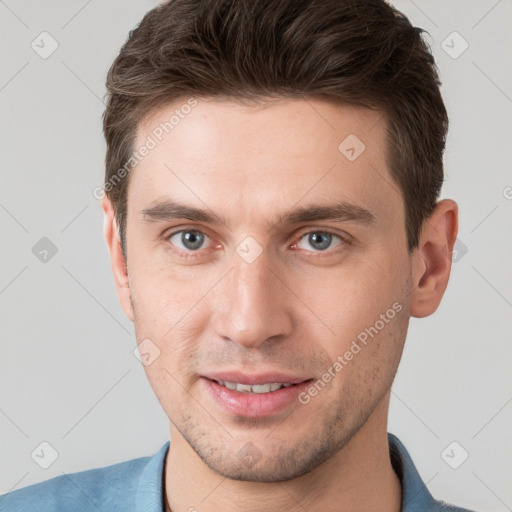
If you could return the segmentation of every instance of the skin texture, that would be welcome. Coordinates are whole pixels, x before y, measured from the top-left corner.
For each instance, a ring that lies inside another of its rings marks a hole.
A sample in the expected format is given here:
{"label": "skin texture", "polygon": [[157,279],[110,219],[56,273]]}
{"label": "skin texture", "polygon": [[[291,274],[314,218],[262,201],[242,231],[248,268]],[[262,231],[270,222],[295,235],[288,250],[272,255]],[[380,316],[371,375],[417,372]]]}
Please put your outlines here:
{"label": "skin texture", "polygon": [[[104,199],[105,232],[119,299],[126,315],[135,323],[137,343],[149,338],[161,353],[145,370],[152,387],[170,420],[171,441],[165,476],[168,510],[297,510],[298,504],[309,510],[400,510],[401,487],[390,463],[386,434],[390,390],[402,353],[410,316],[423,317],[436,311],[448,281],[457,226],[457,206],[452,200],[441,201],[421,232],[419,248],[408,253],[403,200],[386,164],[386,120],[380,112],[316,100],[285,99],[258,105],[242,105],[228,101],[199,99],[197,104],[132,171],[129,189],[126,233],[127,263],[123,260],[116,223],[109,199]],[[208,394],[203,376],[206,372],[233,370],[248,374],[276,371],[317,381],[346,352],[359,334],[382,318],[393,306],[399,310],[384,326],[306,405],[297,401],[280,412],[263,418],[249,418],[229,413]],[[340,201],[368,212],[372,219],[329,219],[282,224],[279,217],[297,208],[331,205]],[[171,199],[222,216],[222,224],[177,218],[149,218],[143,212]],[[153,111],[139,126],[136,147],[140,144],[187,99]],[[365,150],[352,162],[337,147],[351,133],[365,143]],[[199,249],[189,250],[176,231],[194,229],[207,235]],[[249,253],[262,252],[249,264],[236,250],[247,237],[255,239]],[[256,448],[260,460],[249,466],[238,455],[249,443]],[[308,234],[333,233],[329,246],[321,251]]]}

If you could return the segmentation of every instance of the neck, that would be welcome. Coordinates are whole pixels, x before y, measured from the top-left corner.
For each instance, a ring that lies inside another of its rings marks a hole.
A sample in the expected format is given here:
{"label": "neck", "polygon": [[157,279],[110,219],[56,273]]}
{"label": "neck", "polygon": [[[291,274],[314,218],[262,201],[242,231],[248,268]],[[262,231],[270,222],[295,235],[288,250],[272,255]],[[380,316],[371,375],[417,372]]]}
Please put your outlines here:
{"label": "neck", "polygon": [[379,404],[365,424],[337,454],[313,471],[289,481],[269,483],[235,481],[218,474],[206,466],[176,429],[171,426],[171,442],[166,462],[165,480],[167,503],[167,512],[212,512],[220,510],[227,512],[256,509],[262,512],[279,510],[285,512],[301,509],[311,512],[330,510],[379,510],[383,512],[399,512],[401,508],[401,484],[391,465],[387,435],[387,416],[389,400],[388,394]]}

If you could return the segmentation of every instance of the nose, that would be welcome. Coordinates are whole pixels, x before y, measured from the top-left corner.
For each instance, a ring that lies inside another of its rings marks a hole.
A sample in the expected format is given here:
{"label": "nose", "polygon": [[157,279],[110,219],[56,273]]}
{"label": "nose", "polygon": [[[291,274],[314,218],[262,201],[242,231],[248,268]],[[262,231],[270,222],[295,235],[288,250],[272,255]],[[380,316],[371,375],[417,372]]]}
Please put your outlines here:
{"label": "nose", "polygon": [[247,263],[235,253],[233,260],[233,267],[226,277],[215,289],[214,300],[213,325],[216,335],[227,341],[231,341],[247,348],[256,348],[265,343],[274,342],[289,335],[292,329],[292,301],[290,297],[290,292],[280,279],[278,271],[271,268],[269,260],[264,253],[251,263]]}

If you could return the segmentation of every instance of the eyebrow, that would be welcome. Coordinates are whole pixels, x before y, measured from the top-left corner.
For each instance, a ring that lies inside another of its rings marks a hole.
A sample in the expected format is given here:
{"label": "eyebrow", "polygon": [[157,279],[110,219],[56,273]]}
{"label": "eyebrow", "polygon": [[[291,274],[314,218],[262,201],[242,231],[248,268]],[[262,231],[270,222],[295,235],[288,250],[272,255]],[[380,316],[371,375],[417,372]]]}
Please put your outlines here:
{"label": "eyebrow", "polygon": [[369,210],[353,204],[342,201],[337,203],[328,205],[315,205],[300,207],[289,211],[279,217],[278,223],[286,224],[290,224],[313,221],[325,220],[340,221],[355,222],[363,224],[372,224],[375,220],[375,216]]}
{"label": "eyebrow", "polygon": [[[367,225],[375,222],[375,217],[368,209],[343,201],[334,204],[322,205],[311,205],[291,209],[278,217],[277,223],[269,223],[269,226],[292,224],[324,220],[354,222]],[[220,224],[229,225],[228,219],[208,209],[203,209],[175,201],[165,200],[141,211],[144,221],[149,222],[168,221],[176,218],[213,224]]]}

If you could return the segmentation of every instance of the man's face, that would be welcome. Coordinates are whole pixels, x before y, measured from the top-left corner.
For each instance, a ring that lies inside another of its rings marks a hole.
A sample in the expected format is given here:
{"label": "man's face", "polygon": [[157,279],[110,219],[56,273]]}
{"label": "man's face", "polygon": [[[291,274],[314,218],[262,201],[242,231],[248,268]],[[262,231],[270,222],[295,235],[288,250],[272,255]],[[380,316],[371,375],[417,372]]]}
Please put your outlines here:
{"label": "man's face", "polygon": [[[126,235],[128,276],[137,343],[148,340],[152,362],[144,367],[155,393],[171,421],[173,443],[186,441],[211,469],[229,478],[262,481],[284,480],[309,472],[341,449],[374,413],[385,423],[385,408],[376,408],[386,400],[401,356],[408,323],[411,286],[411,258],[407,251],[403,201],[386,164],[385,121],[379,113],[362,108],[309,100],[284,100],[261,107],[202,100],[158,142],[155,132],[185,101],[156,111],[139,126],[136,148],[146,143],[149,135],[157,144],[132,172],[129,188]],[[268,384],[286,384],[280,390]]]}

